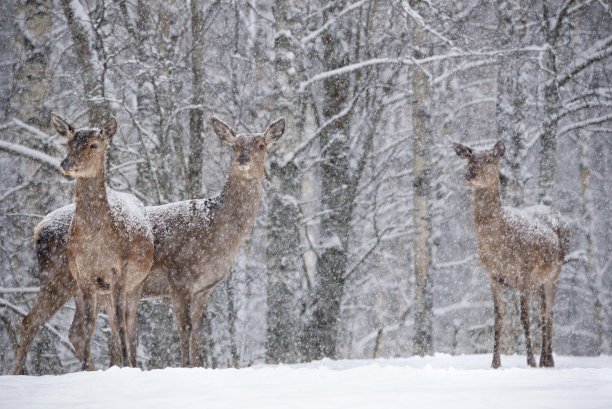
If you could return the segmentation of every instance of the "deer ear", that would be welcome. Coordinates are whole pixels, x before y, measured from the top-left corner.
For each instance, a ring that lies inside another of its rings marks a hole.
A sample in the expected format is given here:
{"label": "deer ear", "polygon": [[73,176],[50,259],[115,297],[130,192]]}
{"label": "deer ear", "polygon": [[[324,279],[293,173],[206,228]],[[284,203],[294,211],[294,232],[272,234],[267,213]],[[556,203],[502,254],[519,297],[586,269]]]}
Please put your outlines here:
{"label": "deer ear", "polygon": [[220,139],[224,142],[232,145],[235,141],[236,132],[224,122],[217,118],[213,116],[211,118],[211,122],[213,126],[215,132]]}
{"label": "deer ear", "polygon": [[505,146],[503,142],[504,141],[498,141],[495,145],[493,149],[493,154],[497,157],[503,157],[505,152]]}
{"label": "deer ear", "polygon": [[275,142],[283,135],[285,128],[285,118],[280,118],[275,121],[269,125],[264,134],[264,137],[266,144],[271,144]]}
{"label": "deer ear", "polygon": [[117,127],[117,123],[115,119],[111,118],[108,122],[103,125],[101,132],[102,137],[105,139],[111,139],[114,134],[116,133]]}
{"label": "deer ear", "polygon": [[457,143],[453,143],[453,147],[457,155],[464,158],[470,158],[474,152],[468,147]]}
{"label": "deer ear", "polygon": [[52,113],[51,118],[53,125],[57,132],[62,136],[67,138],[71,138],[75,131],[74,127],[68,123],[56,114]]}

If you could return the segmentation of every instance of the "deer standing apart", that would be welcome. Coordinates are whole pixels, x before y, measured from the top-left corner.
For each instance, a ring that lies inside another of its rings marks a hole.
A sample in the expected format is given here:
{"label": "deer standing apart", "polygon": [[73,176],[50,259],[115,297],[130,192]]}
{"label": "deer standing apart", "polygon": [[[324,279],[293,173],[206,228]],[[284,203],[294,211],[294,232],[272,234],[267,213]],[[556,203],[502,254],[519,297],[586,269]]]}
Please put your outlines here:
{"label": "deer standing apart", "polygon": [[[204,260],[216,256],[210,253],[205,257],[198,254],[213,246],[208,240],[213,231],[220,231],[219,223],[221,219],[214,215],[224,206],[225,221],[233,208],[236,219],[232,220],[228,228],[235,224],[233,234],[222,233],[228,240],[225,244],[216,239],[214,246],[223,246],[216,263],[224,261],[218,272],[226,275],[238,247],[252,227],[259,202],[263,172],[263,158],[270,145],[284,133],[284,118],[271,124],[263,135],[238,135],[219,120],[213,119],[213,125],[220,138],[234,147],[234,159],[226,185],[221,194],[213,198],[187,201],[146,208],[152,224],[155,241],[155,253],[150,275],[145,279],[142,298],[156,298],[170,295],[170,290],[166,274],[180,275],[181,271],[189,267],[196,273],[202,271],[201,282],[209,293],[221,280],[218,274],[209,274],[210,269],[196,270],[197,266],[189,265],[191,259]],[[17,350],[13,374],[23,373],[28,350],[40,328],[77,292],[76,282],[70,273],[66,256],[66,243],[74,213],[75,205],[67,205],[49,214],[37,225],[35,237],[39,268],[41,272],[40,291],[35,305],[23,321],[19,346]],[[189,345],[191,336],[198,345],[201,341],[201,329],[196,333],[190,323],[192,314],[196,316],[194,308],[188,308],[188,313],[182,312],[183,322],[180,326],[183,366],[199,364],[199,354],[194,351],[194,363],[189,360]],[[83,307],[77,302],[75,314],[70,330],[70,339],[81,359],[84,354],[84,344]],[[130,355],[136,346],[136,331],[135,320],[128,320],[128,339]],[[111,363],[118,360],[117,341],[112,337]],[[190,295],[180,290],[174,292],[175,306],[185,304],[177,297]],[[191,253],[179,250],[185,241],[189,243]],[[201,322],[206,302],[199,304]],[[239,207],[235,204],[244,199]],[[196,235],[190,237],[188,231]]]}
{"label": "deer standing apart", "polygon": [[499,351],[503,317],[503,286],[508,286],[518,290],[520,294],[520,314],[526,342],[527,364],[536,367],[531,347],[529,310],[531,293],[537,290],[541,298],[542,308],[542,348],[540,358],[540,367],[553,367],[552,344],[553,306],[562,265],[569,248],[570,231],[567,223],[558,212],[548,206],[535,206],[520,210],[502,206],[499,191],[499,163],[505,152],[505,145],[500,141],[490,150],[474,152],[468,147],[458,144],[453,144],[456,154],[469,160],[465,180],[474,187],[474,216],[478,240],[479,259],[489,279],[494,301],[494,350],[492,367],[497,368],[501,365]]}
{"label": "deer standing apart", "polygon": [[[110,294],[110,301],[106,305],[112,330],[119,340],[121,351],[121,360],[119,364],[127,365],[129,360],[126,321],[136,320],[136,311],[143,282],[151,269],[153,257],[153,238],[151,226],[142,203],[130,195],[113,191],[105,186],[104,175],[105,147],[116,131],[117,122],[113,119],[104,125],[101,130],[94,128],[76,129],[56,115],[52,115],[52,122],[58,133],[67,138],[67,155],[60,165],[65,174],[76,176],[76,206],[66,243],[66,256],[70,271],[78,286],[77,306],[83,311],[85,339],[82,370],[90,369],[90,349],[98,308],[97,294]],[[135,367],[135,362],[129,363]]]}

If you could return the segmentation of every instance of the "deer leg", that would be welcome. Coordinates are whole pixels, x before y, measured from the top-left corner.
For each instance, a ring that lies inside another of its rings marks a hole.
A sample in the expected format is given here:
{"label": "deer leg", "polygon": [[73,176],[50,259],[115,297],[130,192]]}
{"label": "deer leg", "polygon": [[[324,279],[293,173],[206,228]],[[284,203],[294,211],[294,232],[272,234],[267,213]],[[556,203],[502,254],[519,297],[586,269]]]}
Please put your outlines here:
{"label": "deer leg", "polygon": [[22,322],[22,327],[19,345],[16,351],[15,362],[13,369],[13,375],[25,374],[25,363],[29,349],[37,334],[44,325],[74,294],[75,288],[60,289],[59,291],[51,291],[47,288],[41,287],[40,292],[36,302],[32,309],[24,318]]}
{"label": "deer leg", "polygon": [[179,335],[182,357],[182,367],[190,367],[189,341],[191,332],[191,326],[189,310],[189,297],[188,292],[173,290],[171,286],[170,291],[172,300],[174,316],[176,321],[177,329]]}
{"label": "deer leg", "polygon": [[500,355],[500,345],[501,333],[503,325],[503,289],[500,283],[492,279],[490,282],[493,298],[494,306],[494,342],[493,353],[492,368],[498,368],[501,366]]}
{"label": "deer leg", "polygon": [[128,342],[129,364],[130,367],[137,367],[137,312],[142,290],[142,284],[135,289],[136,290],[131,291],[127,299],[126,318],[127,338]]}
{"label": "deer leg", "polygon": [[520,294],[520,317],[524,332],[526,346],[527,360],[528,365],[532,367],[536,367],[535,359],[534,359],[531,342],[530,331],[530,313],[529,309],[530,305],[530,298],[528,294]]}
{"label": "deer leg", "polygon": [[541,321],[540,326],[542,334],[542,341],[540,359],[539,366],[544,367],[545,365],[548,341],[547,332],[546,328],[547,328],[546,322],[547,316],[547,309],[544,285],[540,286],[538,293],[539,293],[541,304]]}
{"label": "deer leg", "polygon": [[190,344],[189,346],[191,362],[191,367],[197,367],[201,366],[201,358],[200,349],[202,340],[203,324],[206,306],[210,291],[199,293],[191,297],[190,312],[190,321],[192,325],[190,337]]}
{"label": "deer leg", "polygon": [[540,359],[540,367],[554,367],[554,361],[552,353],[552,337],[553,313],[554,299],[558,283],[547,283],[542,286],[541,293],[543,304],[543,321],[542,326],[543,338],[542,353]]}
{"label": "deer leg", "polygon": [[115,325],[117,329],[120,347],[121,357],[120,366],[126,366],[128,363],[128,350],[125,319],[126,315],[125,311],[126,307],[125,305],[126,293],[123,280],[119,278],[114,280],[111,289],[111,295],[112,299],[111,301],[114,312],[109,318],[115,321]]}
{"label": "deer leg", "polygon": [[91,359],[91,346],[95,329],[96,317],[95,312],[97,309],[97,301],[95,292],[88,285],[80,287],[80,297],[82,297],[84,317],[85,341],[83,351],[82,370],[94,370],[94,368],[89,366]]}
{"label": "deer leg", "polygon": [[113,318],[115,315],[115,309],[110,296],[105,294],[103,297],[104,301],[103,302],[105,310],[109,318],[109,323],[111,331],[110,344],[109,350],[110,356],[110,367],[115,366],[120,366],[121,358],[121,354],[119,332],[117,327],[116,322]]}
{"label": "deer leg", "polygon": [[[86,335],[84,324],[85,318],[83,301],[82,297],[75,296],[75,314],[69,330],[69,338],[76,351],[80,361],[83,362],[84,358],[84,346]],[[91,353],[90,352],[88,366],[91,370],[95,370],[95,365],[91,357]],[[96,308],[94,312],[94,316],[98,317],[101,305],[100,303],[96,303]]]}

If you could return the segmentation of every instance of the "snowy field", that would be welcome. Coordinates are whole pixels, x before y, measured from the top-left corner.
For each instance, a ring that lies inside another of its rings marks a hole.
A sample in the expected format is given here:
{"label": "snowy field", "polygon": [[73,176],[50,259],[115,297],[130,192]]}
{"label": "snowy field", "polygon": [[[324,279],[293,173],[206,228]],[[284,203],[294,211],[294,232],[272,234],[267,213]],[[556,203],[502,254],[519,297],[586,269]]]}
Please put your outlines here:
{"label": "snowy field", "polygon": [[186,369],[173,368],[144,372],[137,369],[121,369],[114,367],[105,371],[40,377],[18,376],[0,376],[0,408],[166,408],[316,408],[484,408],[488,409],[511,408],[595,408],[612,409],[612,356],[589,358],[556,356],[556,369],[535,369],[526,367],[524,356],[502,356],[502,370],[489,370],[491,355],[452,356],[439,354],[433,357],[420,358],[341,361],[326,360],[302,365],[261,366],[236,370]]}

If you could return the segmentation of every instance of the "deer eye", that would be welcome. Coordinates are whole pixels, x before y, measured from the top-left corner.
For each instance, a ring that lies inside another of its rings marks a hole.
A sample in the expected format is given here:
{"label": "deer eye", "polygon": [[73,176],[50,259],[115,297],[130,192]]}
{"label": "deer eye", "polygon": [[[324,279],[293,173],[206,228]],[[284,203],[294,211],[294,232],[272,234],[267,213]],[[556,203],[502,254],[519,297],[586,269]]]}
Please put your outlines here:
{"label": "deer eye", "polygon": [[90,145],[91,150],[92,149],[96,149],[98,146],[98,144],[94,143]]}
{"label": "deer eye", "polygon": [[266,145],[263,144],[259,145],[259,149],[262,150],[266,149],[265,148],[265,146]]}

